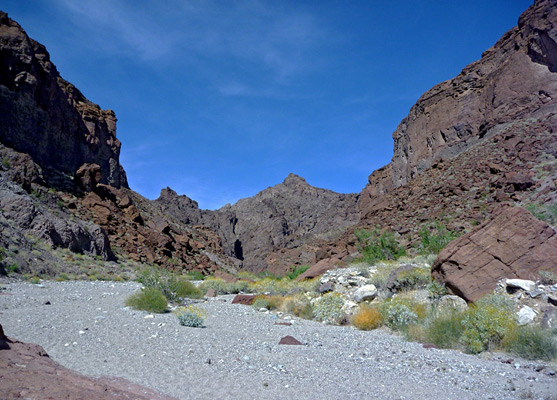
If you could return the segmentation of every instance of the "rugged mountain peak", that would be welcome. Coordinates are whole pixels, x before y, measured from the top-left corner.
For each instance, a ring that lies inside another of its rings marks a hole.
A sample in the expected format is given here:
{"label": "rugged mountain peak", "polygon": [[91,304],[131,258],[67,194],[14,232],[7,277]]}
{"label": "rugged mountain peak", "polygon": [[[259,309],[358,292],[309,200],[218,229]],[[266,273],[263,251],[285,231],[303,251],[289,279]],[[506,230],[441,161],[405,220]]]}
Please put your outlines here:
{"label": "rugged mountain peak", "polygon": [[116,136],[116,118],[113,110],[103,110],[97,105],[86,99],[84,95],[71,84],[61,78],[55,66],[51,63],[49,54],[44,46],[28,37],[25,31],[4,12],[0,12],[0,142],[17,151],[28,154],[52,177],[55,172],[63,176],[72,175],[85,163],[94,163],[100,166],[102,174],[102,183],[117,187],[127,187],[126,175],[119,162],[120,143]]}
{"label": "rugged mountain peak", "polygon": [[288,187],[295,186],[297,186],[301,184],[304,184],[309,186],[304,178],[297,175],[293,173],[291,173],[283,180],[282,184]]}
{"label": "rugged mountain peak", "polygon": [[394,132],[394,154],[390,165],[381,172],[370,175],[370,183],[364,191],[364,197],[371,197],[402,186],[431,167],[436,160],[454,157],[480,141],[497,133],[504,124],[543,109],[554,107],[557,100],[557,33],[555,27],[557,23],[557,0],[539,0],[521,15],[518,26],[509,31],[491,48],[482,54],[482,58],[468,66],[455,78],[437,85],[422,95]]}

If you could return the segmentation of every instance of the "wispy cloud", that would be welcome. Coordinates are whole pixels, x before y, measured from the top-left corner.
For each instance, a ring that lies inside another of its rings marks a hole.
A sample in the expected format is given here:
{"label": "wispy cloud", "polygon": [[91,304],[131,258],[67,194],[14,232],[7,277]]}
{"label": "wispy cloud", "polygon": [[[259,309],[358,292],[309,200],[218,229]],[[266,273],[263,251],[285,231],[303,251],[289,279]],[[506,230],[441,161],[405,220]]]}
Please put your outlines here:
{"label": "wispy cloud", "polygon": [[326,41],[327,32],[315,18],[294,7],[281,7],[280,3],[254,0],[244,0],[233,2],[205,1],[198,0],[185,3],[177,0],[161,2],[97,0],[56,0],[60,7],[71,14],[76,29],[89,39],[84,45],[88,45],[95,51],[117,53],[140,58],[146,62],[163,63],[180,59],[193,65],[210,63],[216,61],[241,64],[241,70],[265,71],[276,84],[286,83],[296,75],[311,70],[317,61],[311,53]]}

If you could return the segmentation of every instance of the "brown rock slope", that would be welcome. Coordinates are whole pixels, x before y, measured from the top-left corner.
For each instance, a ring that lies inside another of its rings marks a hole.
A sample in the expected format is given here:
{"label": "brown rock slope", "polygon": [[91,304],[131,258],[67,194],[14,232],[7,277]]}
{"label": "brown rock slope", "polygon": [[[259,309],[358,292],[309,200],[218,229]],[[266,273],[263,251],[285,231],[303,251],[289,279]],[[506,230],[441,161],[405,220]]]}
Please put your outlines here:
{"label": "brown rock slope", "polygon": [[437,85],[423,95],[411,109],[393,134],[394,152],[390,165],[372,174],[362,197],[364,203],[375,196],[405,184],[429,168],[439,159],[451,158],[473,145],[492,135],[497,126],[509,122],[525,119],[547,106],[546,111],[551,110],[557,96],[557,0],[536,0],[534,4],[519,17],[518,26],[509,31],[491,48],[484,52],[480,60],[469,65],[455,78]]}
{"label": "brown rock slope", "polygon": [[[415,242],[420,226],[439,219],[451,229],[463,232],[484,221],[501,202],[511,202],[515,204],[555,204],[557,188],[557,44],[557,0],[538,0],[520,17],[518,26],[508,32],[476,62],[465,68],[458,77],[438,85],[422,96],[394,133],[394,153],[392,163],[370,174],[369,183],[360,195],[361,221],[358,227],[367,228],[381,227],[390,229],[403,235],[408,243]],[[339,240],[312,244],[323,249],[329,256],[348,260],[358,251],[353,234],[347,231]],[[290,255],[283,251],[275,257]]]}
{"label": "brown rock slope", "polygon": [[[239,261],[242,268],[257,272],[267,269],[274,273],[285,273],[293,264],[269,262],[268,254],[280,248],[296,248],[309,241],[321,237],[338,236],[344,229],[358,222],[357,195],[351,194],[341,194],[311,186],[302,178],[291,173],[282,183],[266,189],[252,197],[240,200],[233,205],[228,205],[216,211],[200,210],[195,202],[185,196],[179,196],[170,189],[163,190],[160,197],[155,201],[163,212],[176,218],[185,224],[204,225],[212,229],[222,237],[225,253]],[[310,254],[309,258],[315,261],[315,254]]]}
{"label": "brown rock slope", "polygon": [[539,280],[538,271],[557,272],[557,234],[554,228],[532,216],[529,212],[519,207],[510,207],[485,224],[449,244],[437,257],[432,268],[432,276],[439,282],[444,283],[449,291],[469,301],[475,301],[496,289],[497,283],[502,278],[516,278],[534,280]]}
{"label": "brown rock slope", "polygon": [[51,359],[42,347],[33,344],[23,343],[6,337],[0,324],[0,399],[64,399],[133,400],[170,400],[174,399],[120,378],[103,378],[97,379],[89,378],[66,369]]}

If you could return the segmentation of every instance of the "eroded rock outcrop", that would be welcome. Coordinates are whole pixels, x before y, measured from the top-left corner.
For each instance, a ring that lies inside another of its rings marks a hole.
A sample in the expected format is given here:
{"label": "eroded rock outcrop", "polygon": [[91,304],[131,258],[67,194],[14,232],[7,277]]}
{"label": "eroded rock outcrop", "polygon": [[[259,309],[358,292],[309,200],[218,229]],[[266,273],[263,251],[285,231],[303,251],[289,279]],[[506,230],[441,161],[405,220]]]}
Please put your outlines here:
{"label": "eroded rock outcrop", "polygon": [[228,205],[218,210],[200,210],[195,202],[185,196],[179,196],[169,188],[163,190],[160,197],[155,201],[163,212],[173,216],[186,224],[203,225],[211,228],[222,237],[225,253],[241,261],[244,268],[254,271],[269,269],[277,273],[285,272],[292,264],[275,266],[267,256],[274,250],[281,248],[295,248],[313,238],[339,234],[347,227],[356,223],[360,219],[357,207],[357,194],[341,194],[311,186],[302,178],[291,173],[282,183],[264,190],[252,197],[240,200],[233,205]]}
{"label": "eroded rock outcrop", "polygon": [[101,167],[103,178],[102,183],[118,187],[127,187],[126,175],[119,161],[120,143],[116,136],[116,118],[113,110],[103,110],[97,105],[86,99],[80,91],[68,82],[61,78],[45,47],[27,36],[26,32],[4,12],[0,12],[0,142],[20,152],[29,154],[48,176],[49,169],[72,175],[83,163],[96,163]]}
{"label": "eroded rock outcrop", "polygon": [[22,342],[6,337],[0,324],[0,399],[16,399],[20,398],[33,399],[66,399],[133,400],[172,400],[174,399],[120,378],[111,378],[105,377],[95,379],[83,376],[71,371],[52,360],[41,346]]}
{"label": "eroded rock outcrop", "polygon": [[536,0],[534,4],[522,14],[516,27],[507,32],[493,47],[484,52],[480,60],[469,65],[455,78],[437,85],[422,95],[393,134],[394,152],[390,165],[375,172],[370,176],[368,185],[362,194],[362,201],[366,204],[369,198],[402,186],[432,166],[437,160],[451,158],[498,131],[498,125],[524,118],[545,107],[554,104],[557,99],[557,0]]}
{"label": "eroded rock outcrop", "polygon": [[509,207],[491,220],[451,243],[439,254],[432,267],[432,277],[439,282],[444,284],[450,292],[472,302],[495,290],[500,279],[509,278],[536,280],[540,278],[539,271],[557,272],[557,233],[554,228],[532,216],[529,212],[519,207]]}

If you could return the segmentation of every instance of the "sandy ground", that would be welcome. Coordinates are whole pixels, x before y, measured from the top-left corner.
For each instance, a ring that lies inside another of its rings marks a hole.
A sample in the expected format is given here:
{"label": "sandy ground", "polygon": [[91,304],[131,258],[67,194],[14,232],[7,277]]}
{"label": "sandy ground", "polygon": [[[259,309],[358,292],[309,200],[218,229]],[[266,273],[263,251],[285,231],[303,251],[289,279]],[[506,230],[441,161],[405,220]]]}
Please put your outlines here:
{"label": "sandy ground", "polygon": [[[275,314],[258,312],[251,307],[230,304],[232,296],[223,296],[198,304],[208,312],[204,328],[181,327],[172,313],[154,315],[124,307],[126,297],[141,287],[136,283],[92,282],[43,282],[41,286],[24,283],[0,283],[0,322],[8,336],[43,346],[53,359],[73,370],[91,376],[111,376],[122,377],[180,399],[422,399],[557,399],[557,378],[547,373],[556,366],[515,359],[508,365],[508,355],[486,354],[480,357],[449,350],[425,349],[418,343],[409,343],[385,330],[366,332],[297,319],[289,326],[276,324],[284,321]],[[303,342],[301,346],[278,345],[280,339],[288,334]]]}

